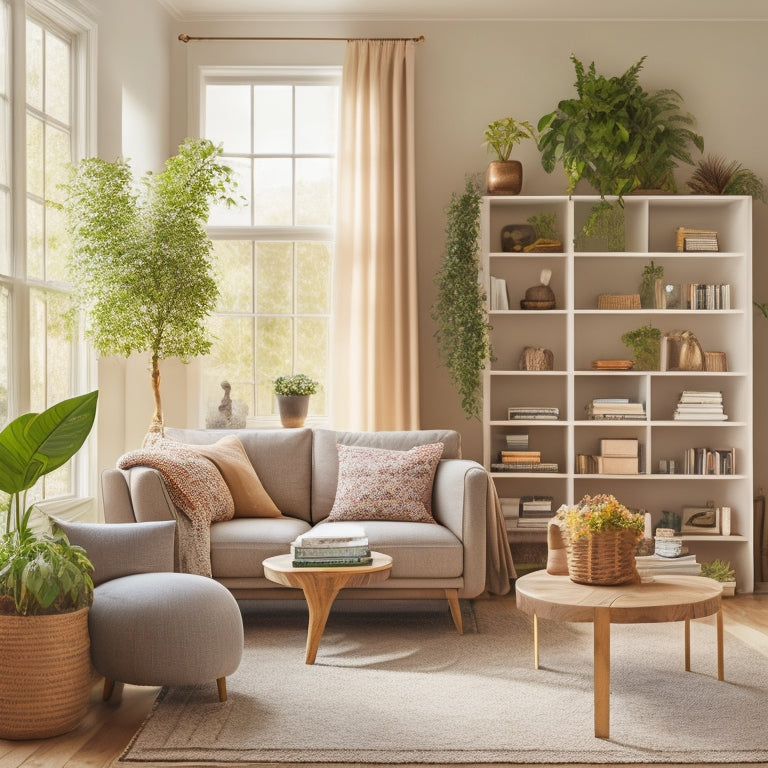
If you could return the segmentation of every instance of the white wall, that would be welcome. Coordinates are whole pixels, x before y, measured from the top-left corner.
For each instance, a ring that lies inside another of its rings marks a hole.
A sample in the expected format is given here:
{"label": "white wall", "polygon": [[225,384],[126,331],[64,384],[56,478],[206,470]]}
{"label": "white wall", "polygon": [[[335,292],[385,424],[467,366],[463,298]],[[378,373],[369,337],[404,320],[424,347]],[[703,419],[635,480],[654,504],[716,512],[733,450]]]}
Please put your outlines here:
{"label": "white wall", "polygon": [[[124,110],[128,102],[142,121],[118,120],[100,110],[102,148],[113,147],[115,130],[126,145],[130,138],[122,133],[134,128],[153,144],[152,158],[157,159],[168,134],[171,148],[187,135],[186,94],[190,72],[201,63],[284,63],[341,63],[344,44],[292,42],[177,43],[178,32],[204,36],[248,35],[367,36],[427,36],[417,49],[417,111],[416,134],[421,363],[422,427],[454,427],[462,432],[465,456],[481,458],[480,425],[465,419],[457,397],[436,355],[430,310],[435,298],[434,277],[444,244],[445,212],[451,193],[463,190],[465,174],[483,173],[489,159],[481,145],[484,128],[491,120],[509,115],[534,122],[574,93],[571,51],[587,64],[594,59],[601,74],[619,74],[644,55],[649,56],[639,79],[648,90],[670,87],[680,91],[705,140],[705,151],[736,159],[768,180],[764,134],[768,111],[768,96],[761,80],[768,69],[767,25],[762,22],[628,22],[572,21],[542,22],[496,21],[342,22],[176,23],[169,26],[161,13],[153,13],[151,0],[112,7],[108,0],[100,0],[114,35],[136,37],[118,42],[99,29],[110,79],[100,85],[100,93],[110,105],[117,98],[111,88],[143,84],[120,102]],[[524,163],[523,194],[561,194],[566,190],[563,173],[545,174],[532,141],[514,155]],[[754,205],[755,297],[768,300],[768,269],[761,258],[768,242],[768,211],[763,204]],[[126,389],[125,448],[133,448],[151,413],[139,391],[138,376]],[[755,315],[756,380],[765,378],[768,323]],[[768,485],[768,451],[759,440],[756,449],[756,485]],[[757,387],[755,435],[764,434],[768,413]],[[168,86],[161,83],[171,67],[170,110],[165,107]],[[163,34],[146,32],[149,18],[165,28]],[[678,178],[683,183],[689,172],[683,169]],[[130,21],[138,14],[144,23]],[[177,423],[169,411],[167,422]],[[179,395],[186,392],[179,380]]]}

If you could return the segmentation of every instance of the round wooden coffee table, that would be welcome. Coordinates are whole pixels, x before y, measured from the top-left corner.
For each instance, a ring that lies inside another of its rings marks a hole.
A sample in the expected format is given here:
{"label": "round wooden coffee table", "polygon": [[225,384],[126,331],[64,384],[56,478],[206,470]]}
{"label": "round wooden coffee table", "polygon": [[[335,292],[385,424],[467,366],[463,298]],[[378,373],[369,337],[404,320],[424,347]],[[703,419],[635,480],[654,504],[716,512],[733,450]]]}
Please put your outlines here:
{"label": "round wooden coffee table", "polygon": [[715,614],[717,630],[717,680],[724,680],[723,643],[723,623],[721,607],[722,586],[716,581],[698,576],[655,576],[653,582],[612,586],[593,586],[577,584],[567,576],[554,576],[541,569],[515,580],[516,601],[518,609],[533,616],[534,644],[534,667],[539,668],[538,631],[538,618],[572,622],[592,622],[594,636],[594,737],[609,738],[610,720],[610,623],[651,623],[685,621],[685,670],[690,672],[690,620]]}
{"label": "round wooden coffee table", "polygon": [[302,589],[309,609],[308,631],[305,660],[305,664],[314,664],[320,640],[324,631],[330,610],[339,591],[344,588],[366,586],[372,583],[385,580],[389,577],[392,565],[392,557],[376,552],[371,552],[372,564],[340,567],[294,567],[292,554],[280,555],[268,558],[263,561],[264,576],[271,581],[291,587]]}

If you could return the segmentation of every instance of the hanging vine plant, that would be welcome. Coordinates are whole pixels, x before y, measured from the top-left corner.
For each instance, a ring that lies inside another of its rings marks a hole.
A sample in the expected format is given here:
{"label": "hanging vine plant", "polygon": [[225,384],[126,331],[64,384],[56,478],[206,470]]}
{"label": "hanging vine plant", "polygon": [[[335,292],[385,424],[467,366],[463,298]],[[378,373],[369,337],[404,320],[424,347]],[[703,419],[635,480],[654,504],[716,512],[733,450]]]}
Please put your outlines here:
{"label": "hanging vine plant", "polygon": [[463,195],[454,194],[447,209],[446,246],[442,262],[437,274],[438,297],[431,315],[438,325],[436,335],[438,351],[448,370],[452,382],[456,387],[461,397],[462,408],[468,418],[480,418],[482,401],[482,371],[491,354],[485,292],[478,278],[480,242],[480,209],[481,197],[477,184],[468,178]]}

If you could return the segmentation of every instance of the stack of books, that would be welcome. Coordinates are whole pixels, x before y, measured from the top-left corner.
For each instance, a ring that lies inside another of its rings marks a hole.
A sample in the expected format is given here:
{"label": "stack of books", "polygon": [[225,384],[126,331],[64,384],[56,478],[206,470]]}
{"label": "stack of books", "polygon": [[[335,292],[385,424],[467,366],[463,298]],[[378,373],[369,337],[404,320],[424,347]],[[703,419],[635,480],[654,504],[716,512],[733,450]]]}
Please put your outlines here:
{"label": "stack of books", "polygon": [[372,561],[368,538],[362,526],[344,523],[319,524],[311,531],[296,538],[291,545],[292,563],[293,567],[332,567],[370,565]]}
{"label": "stack of books", "polygon": [[709,475],[735,475],[735,452],[733,448],[721,449],[712,449],[705,447],[694,447],[685,449],[683,467],[684,474]]}
{"label": "stack of books", "polygon": [[618,398],[596,398],[586,405],[585,409],[588,420],[644,420],[646,417],[644,403],[631,401],[627,398],[616,397]]}
{"label": "stack of books", "polygon": [[689,295],[688,300],[690,309],[695,310],[728,310],[731,308],[730,301],[730,284],[709,284],[691,283],[688,288]]}
{"label": "stack of books", "polygon": [[709,421],[723,421],[729,418],[723,411],[723,399],[722,392],[712,391],[697,391],[687,390],[682,393],[673,416],[674,420]]}
{"label": "stack of books", "polygon": [[643,582],[652,581],[654,576],[659,575],[701,575],[701,565],[697,563],[695,554],[683,554],[676,557],[666,557],[654,554],[652,555],[636,557],[636,567]]}
{"label": "stack of books", "polygon": [[559,408],[548,406],[517,406],[508,408],[508,420],[557,420],[559,417]]}
{"label": "stack of books", "polygon": [[514,433],[505,435],[506,449],[512,451],[523,451],[528,450],[529,444],[529,437],[527,433],[521,433],[517,434]]}
{"label": "stack of books", "polygon": [[719,251],[718,236],[717,231],[679,227],[676,234],[677,251],[715,252]]}
{"label": "stack of books", "polygon": [[520,498],[518,522],[518,527],[529,528],[546,528],[550,519],[553,517],[553,497],[549,496],[524,496]]}

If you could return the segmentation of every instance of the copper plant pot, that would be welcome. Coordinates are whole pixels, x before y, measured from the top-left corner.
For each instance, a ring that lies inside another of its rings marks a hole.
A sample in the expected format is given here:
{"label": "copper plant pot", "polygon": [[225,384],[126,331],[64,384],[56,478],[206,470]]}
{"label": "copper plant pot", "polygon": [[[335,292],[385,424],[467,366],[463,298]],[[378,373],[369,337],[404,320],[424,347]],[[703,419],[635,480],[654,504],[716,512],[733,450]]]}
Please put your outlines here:
{"label": "copper plant pot", "polygon": [[523,171],[521,162],[514,160],[506,161],[494,161],[489,164],[487,172],[487,189],[489,195],[516,195],[520,193],[522,186]]}

